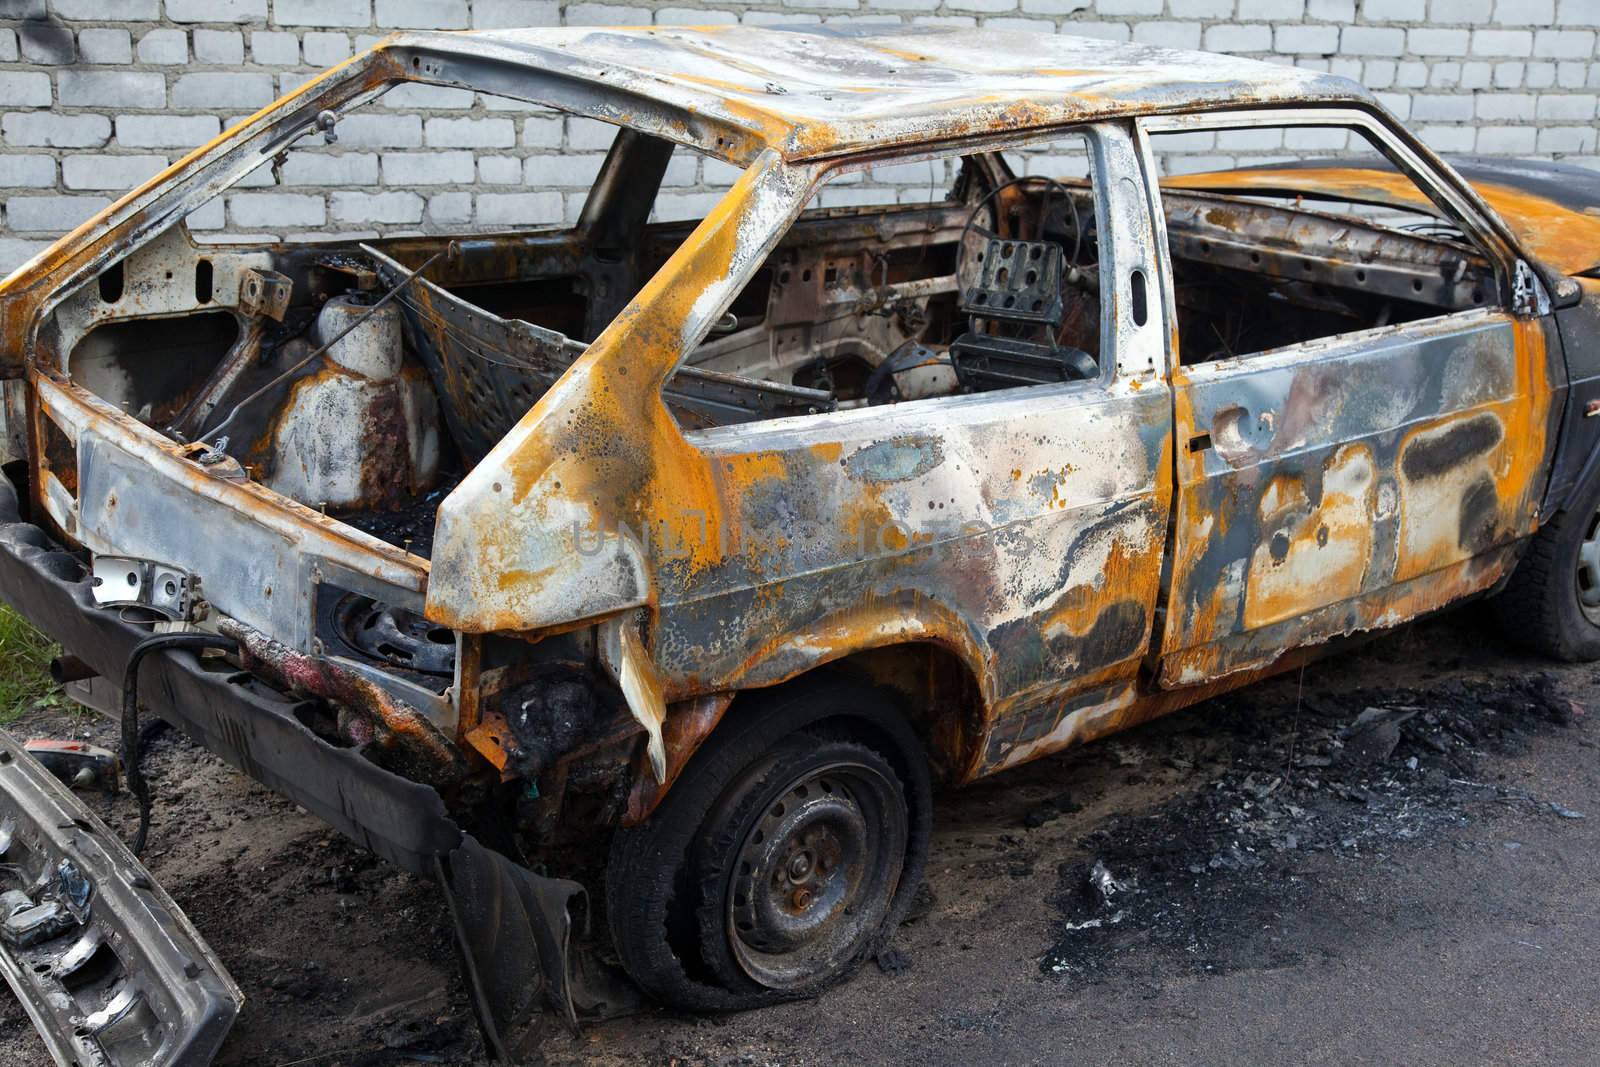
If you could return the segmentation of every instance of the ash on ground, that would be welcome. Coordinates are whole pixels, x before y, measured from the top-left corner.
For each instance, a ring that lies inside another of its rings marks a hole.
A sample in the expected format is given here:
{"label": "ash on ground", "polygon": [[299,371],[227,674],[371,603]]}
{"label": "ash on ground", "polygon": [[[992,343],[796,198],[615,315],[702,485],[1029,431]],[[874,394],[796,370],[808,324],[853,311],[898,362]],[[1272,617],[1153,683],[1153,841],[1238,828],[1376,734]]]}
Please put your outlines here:
{"label": "ash on ground", "polygon": [[[1333,864],[1372,862],[1410,842],[1424,842],[1444,826],[1512,804],[1559,820],[1586,817],[1554,798],[1481,779],[1477,769],[1486,754],[1522,754],[1535,732],[1568,728],[1583,717],[1583,707],[1563,695],[1550,675],[1490,679],[1444,679],[1423,688],[1372,688],[1301,695],[1292,684],[1220,698],[1194,719],[1196,728],[1172,735],[1134,755],[1136,762],[1206,779],[1198,789],[1146,812],[1117,816],[1080,840],[1084,854],[1059,866],[1057,942],[1041,957],[1040,971],[1070,980],[1093,981],[1145,951],[1194,974],[1288,965],[1300,958],[1286,928],[1318,921],[1308,903],[1320,873]],[[1030,828],[1052,814],[1030,813]],[[1075,806],[1064,796],[1058,806],[1068,812]],[[1107,757],[1120,758],[1114,743]]]}

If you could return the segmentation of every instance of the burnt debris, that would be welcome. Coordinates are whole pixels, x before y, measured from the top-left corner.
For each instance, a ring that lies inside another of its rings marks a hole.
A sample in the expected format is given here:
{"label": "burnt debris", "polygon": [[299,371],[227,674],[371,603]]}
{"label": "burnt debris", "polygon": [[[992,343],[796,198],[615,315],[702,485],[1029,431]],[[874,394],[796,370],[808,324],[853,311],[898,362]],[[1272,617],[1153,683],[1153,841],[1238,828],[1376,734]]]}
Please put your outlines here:
{"label": "burnt debris", "polygon": [[1209,974],[1291,962],[1283,942],[1264,931],[1310,900],[1319,863],[1371,859],[1506,804],[1556,820],[1585,817],[1560,801],[1501,783],[1479,772],[1485,756],[1523,754],[1536,733],[1569,728],[1585,714],[1582,706],[1564,696],[1550,674],[1483,680],[1448,679],[1426,688],[1371,688],[1304,696],[1297,710],[1287,710],[1271,695],[1246,692],[1217,701],[1191,731],[1151,740],[1153,760],[1202,780],[1201,786],[1150,811],[1122,814],[1082,838],[1083,855],[1059,865],[1057,941],[1040,957],[1041,972],[1078,981],[1096,980],[1137,951],[1154,951],[1171,967]]}

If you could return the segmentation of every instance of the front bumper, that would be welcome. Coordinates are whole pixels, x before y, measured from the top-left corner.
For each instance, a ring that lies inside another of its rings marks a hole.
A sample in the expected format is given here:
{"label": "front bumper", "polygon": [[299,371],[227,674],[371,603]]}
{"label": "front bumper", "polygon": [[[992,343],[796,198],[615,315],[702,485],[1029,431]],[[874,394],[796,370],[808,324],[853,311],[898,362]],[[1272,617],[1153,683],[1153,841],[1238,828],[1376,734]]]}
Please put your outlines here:
{"label": "front bumper", "polygon": [[30,1016],[55,1061],[62,1065],[202,1065],[210,1062],[235,1019],[244,998],[226,970],[173,901],[107,827],[4,731],[0,731],[0,861],[6,865],[8,891],[0,901],[0,971]]}
{"label": "front bumper", "polygon": [[[310,811],[358,843],[415,874],[438,879],[449,900],[476,1005],[490,1048],[508,1057],[529,1051],[546,1006],[575,1019],[574,990],[569,986],[568,945],[572,928],[570,906],[585,893],[576,882],[537,876],[462,832],[435,790],[378,766],[358,748],[336,746],[311,731],[296,714],[306,705],[244,672],[180,653],[151,655],[138,674],[141,704],[229,763]],[[54,545],[44,531],[21,520],[16,490],[0,473],[0,598],[107,679],[120,679],[131,650],[148,632],[95,603],[88,575],[78,558]],[[189,929],[169,900],[165,911],[126,920],[150,937],[166,927],[169,915],[185,930]],[[42,997],[30,988],[17,988],[42,1033],[52,1024]],[[138,1061],[151,1064],[208,1062],[204,1059]]]}

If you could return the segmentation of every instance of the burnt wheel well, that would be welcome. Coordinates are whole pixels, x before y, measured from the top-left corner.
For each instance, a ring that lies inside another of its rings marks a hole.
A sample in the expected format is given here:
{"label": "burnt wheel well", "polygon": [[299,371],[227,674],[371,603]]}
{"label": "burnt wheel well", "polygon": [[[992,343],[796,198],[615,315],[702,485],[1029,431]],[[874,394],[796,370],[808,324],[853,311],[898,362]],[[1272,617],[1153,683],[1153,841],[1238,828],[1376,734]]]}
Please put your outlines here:
{"label": "burnt wheel well", "polygon": [[[982,700],[975,676],[958,655],[932,642],[913,642],[859,651],[769,687],[740,692],[727,712],[730,716],[798,694],[814,694],[836,699],[840,684],[858,686],[885,698],[902,714],[922,742],[935,778],[945,782],[961,779],[983,736]],[[848,709],[840,708],[840,718],[848,718]],[[872,733],[870,722],[860,727]]]}

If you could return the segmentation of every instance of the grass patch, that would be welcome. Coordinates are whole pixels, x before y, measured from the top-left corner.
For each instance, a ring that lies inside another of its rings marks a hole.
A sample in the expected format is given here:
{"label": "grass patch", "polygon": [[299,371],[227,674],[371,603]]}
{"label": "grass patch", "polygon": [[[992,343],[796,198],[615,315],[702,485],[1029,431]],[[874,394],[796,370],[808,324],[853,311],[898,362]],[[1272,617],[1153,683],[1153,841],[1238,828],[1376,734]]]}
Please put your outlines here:
{"label": "grass patch", "polygon": [[48,671],[49,662],[58,652],[57,646],[7,606],[0,604],[0,723],[9,723],[54,692],[55,687]]}

